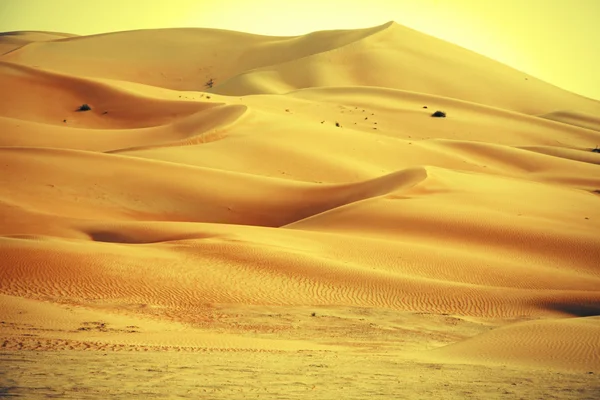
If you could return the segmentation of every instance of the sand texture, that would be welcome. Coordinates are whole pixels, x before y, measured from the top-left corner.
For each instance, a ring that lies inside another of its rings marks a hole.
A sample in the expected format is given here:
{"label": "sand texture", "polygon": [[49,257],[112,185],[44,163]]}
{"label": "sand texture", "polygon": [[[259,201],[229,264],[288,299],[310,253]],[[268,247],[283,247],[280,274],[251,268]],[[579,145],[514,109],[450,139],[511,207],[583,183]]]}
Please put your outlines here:
{"label": "sand texture", "polygon": [[[9,32],[0,37],[0,397],[129,398],[133,396],[195,398],[339,398],[341,389],[347,398],[505,398],[599,398],[600,361],[600,151],[600,102],[571,93],[468,50],[390,22],[370,29],[325,31],[294,37],[274,37],[211,29],[156,29],[83,36],[46,32]],[[58,363],[64,367],[62,378],[50,374]],[[108,384],[113,378],[131,382],[117,388]],[[446,118],[431,117],[436,110],[445,111]],[[91,110],[77,111],[85,103]]]}

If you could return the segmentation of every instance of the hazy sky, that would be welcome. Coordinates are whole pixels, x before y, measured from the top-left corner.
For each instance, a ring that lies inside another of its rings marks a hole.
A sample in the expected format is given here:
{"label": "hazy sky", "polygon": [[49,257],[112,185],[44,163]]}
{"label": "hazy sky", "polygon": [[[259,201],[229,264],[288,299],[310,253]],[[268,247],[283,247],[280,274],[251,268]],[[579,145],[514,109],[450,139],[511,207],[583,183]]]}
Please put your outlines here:
{"label": "hazy sky", "polygon": [[135,29],[177,27],[199,27],[216,28],[271,35],[289,36],[302,34],[317,30],[362,28],[375,26],[393,20],[401,24],[457,44],[490,57],[561,87],[600,100],[600,74],[596,72],[600,64],[600,0],[339,0],[82,0],[0,0],[0,31],[37,30],[73,33],[82,35]]}

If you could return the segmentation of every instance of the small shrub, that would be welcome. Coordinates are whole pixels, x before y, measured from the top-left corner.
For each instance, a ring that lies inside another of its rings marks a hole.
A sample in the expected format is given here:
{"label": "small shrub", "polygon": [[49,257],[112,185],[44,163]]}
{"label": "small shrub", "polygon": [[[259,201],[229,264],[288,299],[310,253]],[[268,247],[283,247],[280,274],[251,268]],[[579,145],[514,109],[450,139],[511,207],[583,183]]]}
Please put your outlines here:
{"label": "small shrub", "polygon": [[437,111],[435,112],[430,116],[435,117],[446,117],[446,113],[442,111]]}
{"label": "small shrub", "polygon": [[599,149],[597,145],[595,148],[590,151],[597,153],[600,153],[600,147]]}
{"label": "small shrub", "polygon": [[208,88],[212,88],[214,84],[214,80],[212,78],[204,84]]}
{"label": "small shrub", "polygon": [[338,122],[335,123],[336,127],[341,127],[341,124]]}
{"label": "small shrub", "polygon": [[315,317],[316,315],[316,313],[314,312],[310,314],[312,315],[310,316]]}
{"label": "small shrub", "polygon": [[90,111],[91,109],[91,108],[88,104],[84,104],[80,106],[77,110],[78,111]]}
{"label": "small shrub", "polygon": [[429,108],[427,106],[423,106],[424,110],[425,109]]}

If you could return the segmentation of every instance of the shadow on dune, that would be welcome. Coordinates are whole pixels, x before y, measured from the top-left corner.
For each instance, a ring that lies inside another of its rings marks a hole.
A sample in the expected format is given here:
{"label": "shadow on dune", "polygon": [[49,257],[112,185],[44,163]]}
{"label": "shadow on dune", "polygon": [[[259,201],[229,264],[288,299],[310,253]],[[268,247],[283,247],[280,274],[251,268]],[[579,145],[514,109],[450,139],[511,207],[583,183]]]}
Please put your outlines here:
{"label": "shadow on dune", "polygon": [[167,235],[156,235],[148,234],[144,235],[143,232],[120,232],[115,229],[114,231],[108,230],[97,230],[88,232],[91,240],[98,242],[121,244],[150,244],[177,240],[181,240],[193,238],[197,239],[204,238],[202,235],[198,235],[190,237],[190,235],[176,235],[172,237],[167,237]]}
{"label": "shadow on dune", "polygon": [[552,303],[547,306],[549,309],[569,314],[575,317],[587,317],[596,316],[600,315],[600,303],[578,304],[556,303]]}
{"label": "shadow on dune", "polygon": [[[93,231],[88,233],[90,237],[93,241],[100,242],[110,243],[129,244],[145,244],[149,241],[133,240],[125,235],[120,234],[116,232],[108,231]],[[149,242],[152,243],[152,241]]]}
{"label": "shadow on dune", "polygon": [[[150,244],[195,239],[193,240],[217,238],[223,236],[216,233],[202,231],[197,228],[191,231],[185,231],[169,230],[169,225],[159,224],[136,224],[132,225],[122,224],[118,224],[111,227],[99,228],[83,228],[82,231],[86,233],[92,241],[99,242],[121,244]],[[176,229],[178,227],[172,226]]]}

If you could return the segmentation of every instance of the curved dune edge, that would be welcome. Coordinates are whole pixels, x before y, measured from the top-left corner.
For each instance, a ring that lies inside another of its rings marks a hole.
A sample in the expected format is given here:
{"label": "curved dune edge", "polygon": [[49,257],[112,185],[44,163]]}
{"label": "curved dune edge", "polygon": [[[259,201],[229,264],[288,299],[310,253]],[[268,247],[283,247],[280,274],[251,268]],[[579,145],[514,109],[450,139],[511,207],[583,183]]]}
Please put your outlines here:
{"label": "curved dune edge", "polygon": [[[45,69],[65,72],[71,75],[123,80],[178,90],[201,90],[206,88],[205,83],[211,78],[220,82],[245,71],[328,51],[362,39],[390,27],[391,22],[379,26],[364,29],[317,32],[295,37],[271,37],[217,29],[183,28],[119,32],[61,39],[47,43],[35,42],[18,48],[3,56],[3,60],[20,64],[40,66]],[[68,54],[69,58],[78,62],[65,63],[59,54]],[[227,52],[215,52],[211,49],[227,48]],[[136,46],[135,54],[129,51],[130,46]],[[86,61],[92,56],[95,62],[91,64]],[[198,69],[198,60],[205,60]],[[116,60],[125,61],[120,64]]]}
{"label": "curved dune edge", "polygon": [[92,129],[79,126],[59,126],[4,117],[0,117],[0,147],[45,147],[113,153],[206,143],[222,139],[227,136],[229,130],[244,117],[247,111],[247,107],[243,105],[228,105],[216,104],[212,107],[183,116],[172,116],[169,120],[161,121],[161,125],[146,127],[125,128],[112,126],[105,126],[101,128]]}
{"label": "curved dune edge", "polygon": [[598,157],[593,153],[589,151],[591,149],[572,149],[550,146],[524,146],[522,149],[560,158],[591,164],[600,165],[600,157]]}
{"label": "curved dune edge", "polygon": [[[234,96],[257,94],[280,94],[303,88],[327,86],[365,86],[384,87],[445,96],[534,115],[564,108],[580,106],[591,112],[597,108],[596,101],[580,96],[571,96],[572,102],[561,102],[558,95],[558,88],[531,77],[527,77],[521,72],[495,62],[480,55],[393,23],[375,34],[345,46],[294,60],[251,70],[233,77],[214,88],[217,93]],[[448,80],[436,70],[422,67],[440,64],[452,70],[454,79]],[[493,76],[495,94],[493,100],[483,90],[491,84],[489,79]],[[521,92],[520,98],[515,94],[523,88],[523,79],[533,91]],[[484,65],[487,74],[476,73],[475,69]],[[403,68],[398,72],[398,66],[416,66],[421,68]],[[393,74],[384,66],[394,65]],[[470,85],[464,86],[464,81],[469,81]],[[546,95],[538,97],[542,92]]]}
{"label": "curved dune edge", "polygon": [[151,145],[124,147],[119,149],[105,152],[108,153],[117,154],[123,152],[128,152],[161,148],[167,147],[186,146],[213,142],[225,138],[228,130],[236,124],[240,124],[248,111],[248,107],[243,105],[222,105],[199,112],[181,119],[173,123],[171,128],[175,132],[179,132],[189,134],[189,136],[179,140]]}
{"label": "curved dune edge", "polygon": [[[215,106],[211,103],[172,101],[146,96],[133,95],[113,84],[97,81],[0,61],[0,84],[8,95],[0,98],[0,113],[5,117],[47,124],[88,129],[115,129],[145,128],[164,124],[178,117],[183,117]],[[82,104],[87,104],[93,109],[83,112],[77,111]]]}
{"label": "curved dune edge", "polygon": [[[6,198],[39,211],[62,210],[59,215],[77,218],[95,218],[124,219],[208,222],[268,226],[281,226],[339,206],[388,193],[413,184],[424,176],[424,169],[415,168],[411,171],[403,171],[370,181],[360,183],[322,187],[318,185],[287,181],[250,175],[122,156],[61,149],[4,147],[0,151],[5,162],[5,191],[23,188],[21,195],[3,194]],[[19,179],[27,174],[24,165],[34,166],[39,165],[40,174],[28,179]],[[28,194],[36,185],[40,185],[45,197]],[[85,194],[78,194],[78,189],[90,185],[94,186]],[[160,195],[165,190],[169,193],[180,193],[176,197]],[[202,186],[188,184],[202,179]],[[148,179],[141,181],[137,178],[141,175],[147,175]],[[207,185],[217,189],[208,191],[203,188]],[[178,180],[171,180],[170,176],[178,176]],[[265,195],[272,192],[272,198]],[[112,179],[119,174],[120,179]],[[229,193],[237,193],[234,198]],[[265,207],[273,211],[265,211]]]}
{"label": "curved dune edge", "polygon": [[455,363],[463,362],[476,363],[487,365],[516,365],[526,367],[589,371],[600,372],[600,317],[593,317],[530,321],[495,329],[460,342],[430,351],[425,357]]}
{"label": "curved dune edge", "polygon": [[587,113],[570,110],[563,111],[557,111],[539,116],[542,118],[559,122],[592,130],[599,131],[600,133],[600,117]]}

